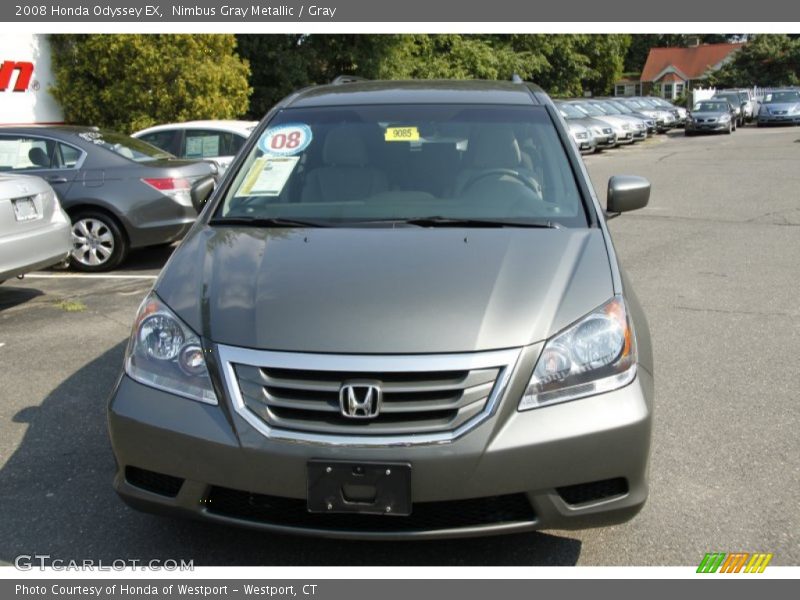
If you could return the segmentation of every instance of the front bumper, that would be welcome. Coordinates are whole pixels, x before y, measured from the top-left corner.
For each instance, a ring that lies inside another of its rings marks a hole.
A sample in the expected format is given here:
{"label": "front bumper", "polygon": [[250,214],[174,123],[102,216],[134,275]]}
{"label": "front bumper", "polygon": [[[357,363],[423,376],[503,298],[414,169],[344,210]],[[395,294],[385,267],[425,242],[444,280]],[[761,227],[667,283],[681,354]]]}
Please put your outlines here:
{"label": "front bumper", "polygon": [[618,145],[616,134],[612,133],[610,134],[599,135],[595,134],[594,140],[595,140],[597,149],[603,149],[614,148]]}
{"label": "front bumper", "polygon": [[632,130],[628,130],[622,131],[616,133],[617,139],[617,143],[621,145],[627,145],[632,144],[636,141],[635,136],[635,132]]}
{"label": "front bumper", "polygon": [[758,125],[771,124],[796,125],[800,124],[800,114],[788,115],[767,115],[759,114],[757,121]]}
{"label": "front bumper", "polygon": [[597,143],[594,138],[590,139],[575,139],[573,138],[580,152],[588,154],[594,152],[597,147]]}
{"label": "front bumper", "polygon": [[728,128],[732,126],[730,121],[722,122],[716,121],[712,123],[699,123],[687,122],[685,126],[685,131],[690,132],[706,132],[710,133],[715,132],[723,132],[728,130]]}
{"label": "front bumper", "polygon": [[[203,404],[144,386],[123,375],[112,394],[108,414],[110,435],[117,465],[114,487],[124,501],[136,508],[279,532],[333,537],[385,539],[471,536],[545,529],[576,529],[620,523],[631,519],[646,502],[653,387],[652,376],[641,366],[632,384],[613,392],[524,412],[516,409],[536,357],[528,351],[521,360],[494,414],[473,430],[448,443],[394,446],[331,445],[266,438],[230,407],[229,400],[219,393],[221,406]],[[411,464],[412,517],[358,515],[308,514],[305,510],[307,462],[311,459]],[[478,506],[499,504],[507,508],[489,513],[492,517],[470,519]],[[417,515],[441,514],[445,510],[451,518],[413,521]],[[166,477],[168,491],[146,483]],[[524,505],[522,512],[506,510],[513,499],[515,506]]]}

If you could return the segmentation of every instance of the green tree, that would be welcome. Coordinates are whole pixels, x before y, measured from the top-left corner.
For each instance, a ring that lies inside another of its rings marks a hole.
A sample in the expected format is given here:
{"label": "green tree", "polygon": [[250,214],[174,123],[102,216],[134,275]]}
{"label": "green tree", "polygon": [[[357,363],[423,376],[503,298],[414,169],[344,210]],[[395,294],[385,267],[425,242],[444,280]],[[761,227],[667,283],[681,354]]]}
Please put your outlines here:
{"label": "green tree", "polygon": [[316,34],[312,35],[238,35],[239,53],[250,62],[252,69],[251,84],[255,90],[250,107],[251,116],[260,117],[276,102],[295,89],[312,84],[327,83],[338,75],[356,75],[372,79],[511,79],[513,74],[537,83],[550,93],[561,95],[579,95],[588,90],[596,94],[609,93],[622,72],[623,61],[632,36],[619,34],[601,35],[494,35],[428,34],[390,35]]}
{"label": "green tree", "polygon": [[720,70],[709,74],[709,82],[713,85],[724,87],[734,87],[758,85],[765,86],[800,85],[800,39],[780,34],[763,34],[757,36],[743,48],[735,54],[733,59]]}
{"label": "green tree", "polygon": [[94,125],[129,132],[159,123],[197,119],[217,119],[238,117],[247,111],[250,89],[248,83],[249,65],[235,53],[236,39],[231,35],[129,35],[69,35],[51,35],[52,59],[56,83],[50,91],[62,107],[67,122]]}

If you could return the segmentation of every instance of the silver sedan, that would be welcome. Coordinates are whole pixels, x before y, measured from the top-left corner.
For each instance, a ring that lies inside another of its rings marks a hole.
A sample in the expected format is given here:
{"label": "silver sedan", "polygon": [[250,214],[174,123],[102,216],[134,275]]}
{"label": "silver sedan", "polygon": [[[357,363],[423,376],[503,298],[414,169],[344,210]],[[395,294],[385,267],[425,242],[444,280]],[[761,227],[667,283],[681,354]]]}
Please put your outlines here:
{"label": "silver sedan", "polygon": [[10,278],[66,261],[72,248],[70,221],[49,184],[39,177],[20,175],[0,175],[0,282]]}

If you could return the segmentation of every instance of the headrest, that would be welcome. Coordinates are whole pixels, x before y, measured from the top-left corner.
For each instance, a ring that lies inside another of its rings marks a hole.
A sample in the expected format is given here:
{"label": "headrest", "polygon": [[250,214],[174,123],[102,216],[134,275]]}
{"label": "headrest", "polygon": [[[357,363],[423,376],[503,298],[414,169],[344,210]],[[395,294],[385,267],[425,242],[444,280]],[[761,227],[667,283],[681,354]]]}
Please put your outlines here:
{"label": "headrest", "polygon": [[521,152],[511,127],[499,125],[485,125],[473,129],[470,136],[468,148],[472,168],[490,169],[499,168],[517,168],[521,162]]}
{"label": "headrest", "polygon": [[50,162],[47,155],[43,149],[39,147],[34,147],[29,150],[28,155],[29,160],[35,165],[41,167],[50,167]]}
{"label": "headrest", "polygon": [[323,163],[328,166],[364,166],[367,162],[367,153],[366,146],[355,128],[351,127],[340,126],[330,130],[326,136],[323,148]]}

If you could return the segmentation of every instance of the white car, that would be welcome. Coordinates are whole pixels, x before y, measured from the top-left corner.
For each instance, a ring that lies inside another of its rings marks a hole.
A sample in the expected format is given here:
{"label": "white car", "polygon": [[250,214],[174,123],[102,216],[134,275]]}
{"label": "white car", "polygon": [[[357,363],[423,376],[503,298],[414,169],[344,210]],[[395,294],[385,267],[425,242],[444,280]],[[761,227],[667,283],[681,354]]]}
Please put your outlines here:
{"label": "white car", "polygon": [[258,123],[257,121],[230,120],[200,120],[154,126],[132,134],[132,137],[137,138],[181,158],[206,160],[215,163],[221,173],[225,170]]}
{"label": "white car", "polygon": [[0,178],[0,282],[10,278],[58,264],[66,261],[72,249],[71,224],[52,188],[44,179],[35,176],[2,174]]}

